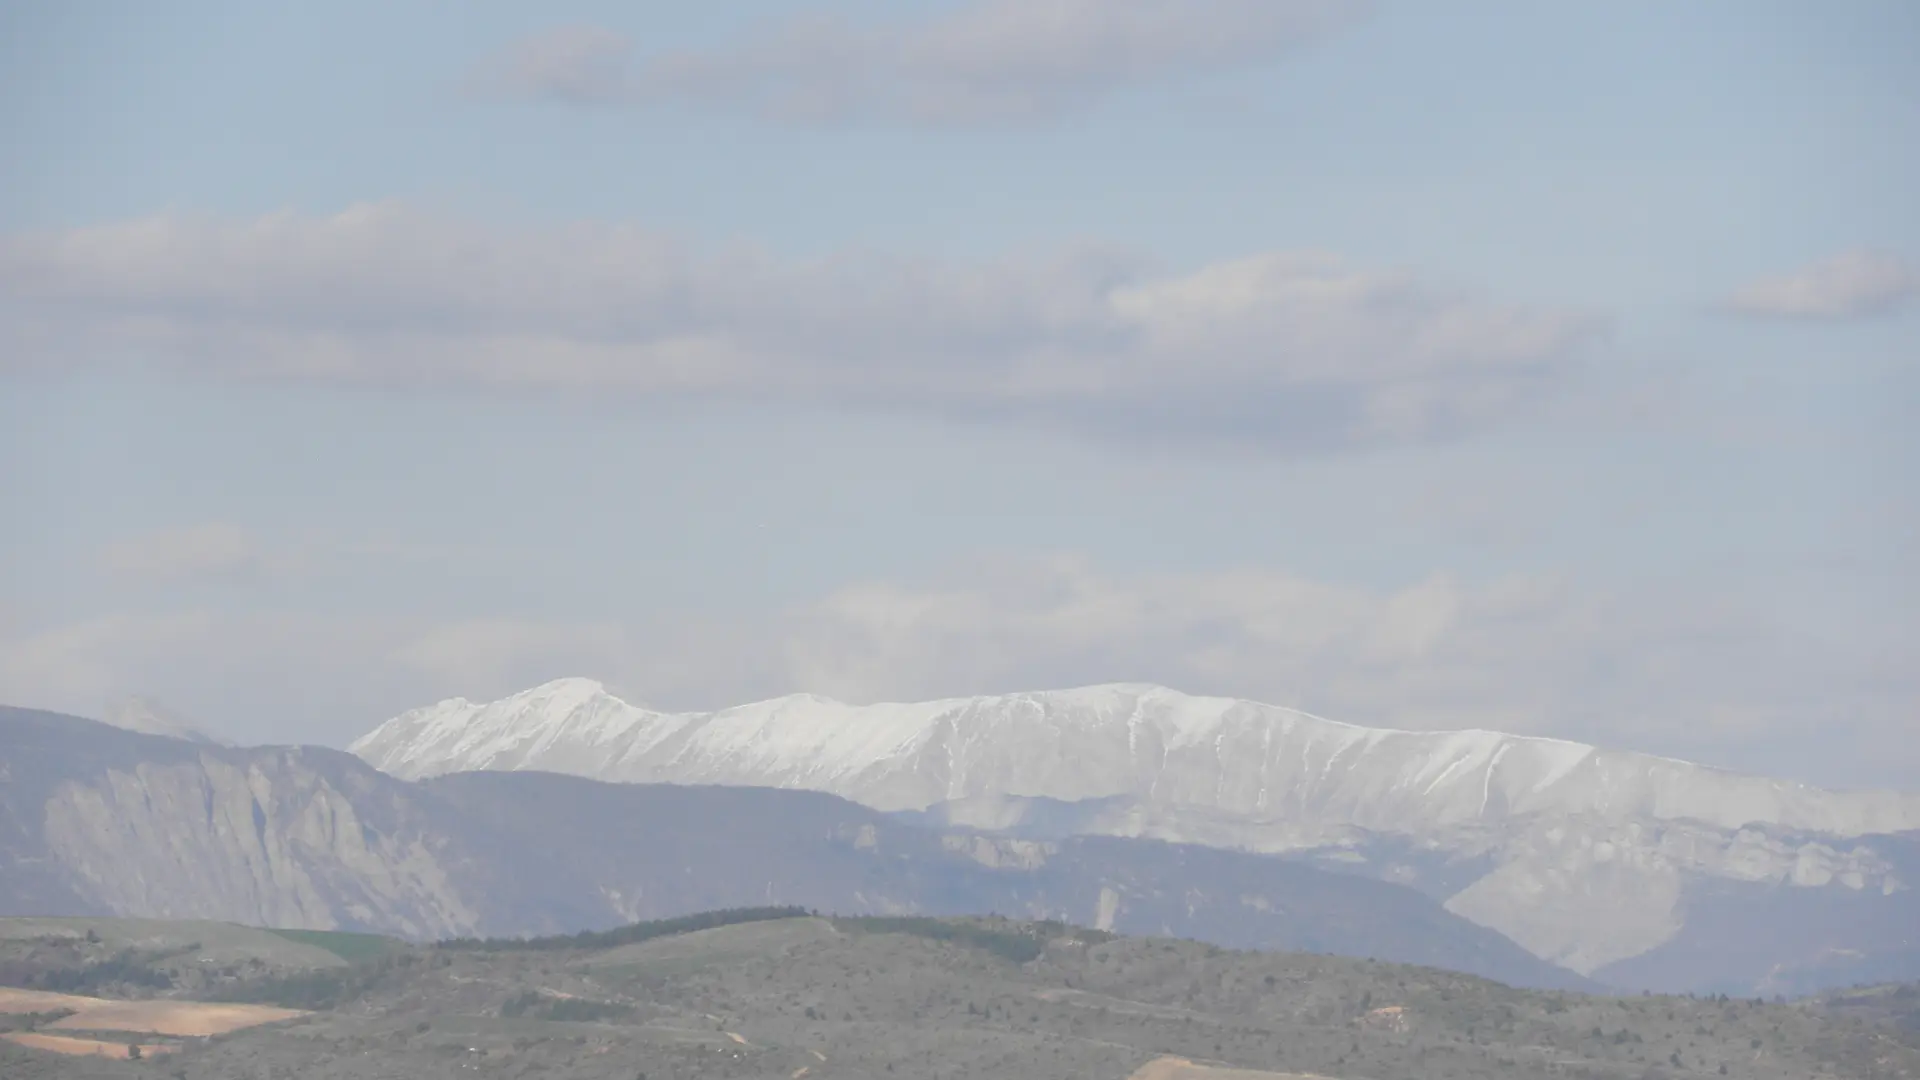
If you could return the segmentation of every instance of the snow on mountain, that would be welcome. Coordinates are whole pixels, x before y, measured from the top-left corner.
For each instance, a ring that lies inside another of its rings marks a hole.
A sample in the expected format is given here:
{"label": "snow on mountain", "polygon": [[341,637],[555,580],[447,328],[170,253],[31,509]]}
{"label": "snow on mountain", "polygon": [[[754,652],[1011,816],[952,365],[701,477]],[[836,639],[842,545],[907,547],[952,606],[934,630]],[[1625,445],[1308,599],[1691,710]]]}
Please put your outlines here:
{"label": "snow on mountain", "polygon": [[[1843,837],[1920,829],[1920,795],[1879,792],[1839,793],[1642,754],[1602,750],[1584,744],[1484,731],[1416,732],[1364,728],[1244,700],[1188,696],[1161,687],[1123,684],[1058,691],[861,707],[801,694],[709,713],[661,713],[629,705],[592,680],[565,678],[489,704],[453,699],[400,715],[352,744],[351,751],[382,770],[406,779],[460,771],[536,769],[616,781],[736,784],[823,790],[884,810],[919,810],[952,800],[1021,795],[1073,800],[1120,796],[1229,818],[1249,826],[1245,846],[1273,850],[1314,842],[1308,824],[1419,836],[1450,828],[1548,816],[1606,821],[1696,822],[1729,831],[1756,824]],[[1286,826],[1262,838],[1259,822]]]}
{"label": "snow on mountain", "polygon": [[1505,934],[1541,957],[1587,975],[1684,939],[1691,896],[1702,888],[1818,889],[1833,899],[1884,897],[1898,905],[1911,886],[1873,844],[1876,835],[1920,829],[1920,794],[1835,792],[1643,754],[1487,731],[1417,732],[1363,728],[1252,701],[1188,696],[1157,686],[1118,684],[1059,691],[859,706],[801,694],[709,713],[663,713],[629,705],[592,680],[566,678],[489,704],[454,699],[400,715],[352,744],[352,753],[403,779],[466,771],[544,770],[613,781],[760,786],[822,790],[886,811],[913,811],[924,822],[1019,833],[1130,836],[1317,858],[1426,890],[1454,912]]}

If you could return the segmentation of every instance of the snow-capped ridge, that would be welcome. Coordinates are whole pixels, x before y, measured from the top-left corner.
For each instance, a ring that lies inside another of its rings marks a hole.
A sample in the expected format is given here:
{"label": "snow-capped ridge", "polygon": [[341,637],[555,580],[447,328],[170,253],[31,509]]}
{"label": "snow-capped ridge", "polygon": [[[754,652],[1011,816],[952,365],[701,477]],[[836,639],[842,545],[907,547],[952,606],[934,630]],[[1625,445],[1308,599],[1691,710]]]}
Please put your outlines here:
{"label": "snow-capped ridge", "polygon": [[630,705],[592,678],[558,679],[489,704],[453,699],[397,716],[349,747],[382,770],[408,777],[481,769],[545,769],[609,780],[738,784],[822,789],[886,810],[920,810],[949,800],[986,795],[1033,796],[1067,800],[1124,796],[1252,819],[1287,819],[1418,835],[1439,827],[1545,813],[1702,822],[1730,830],[1757,823],[1844,836],[1920,828],[1920,797],[1888,793],[1836,793],[1645,754],[1606,750],[1574,741],[1475,729],[1431,732],[1365,727],[1239,698],[1192,696],[1151,684],[1114,683],[1063,690],[856,705],[800,693],[709,712],[666,713]]}
{"label": "snow-capped ridge", "polygon": [[557,680],[493,703],[451,700],[401,714],[354,743],[351,750],[382,770],[410,779],[454,771],[539,769],[611,781],[784,787],[823,791],[939,826],[1137,837],[1273,853],[1318,852],[1391,860],[1364,870],[1390,877],[1428,872],[1398,863],[1406,849],[1454,868],[1485,867],[1476,879],[1448,885],[1447,908],[1508,935],[1540,956],[1585,971],[1658,947],[1683,925],[1685,884],[1697,876],[1764,887],[1841,888],[1886,896],[1910,887],[1870,835],[1920,829],[1920,794],[1840,792],[1571,741],[1483,730],[1417,731],[1364,727],[1243,699],[1188,696],[1161,686],[1122,683],[1029,693],[854,705],[802,693],[709,712],[664,713],[629,704],[594,680]]}

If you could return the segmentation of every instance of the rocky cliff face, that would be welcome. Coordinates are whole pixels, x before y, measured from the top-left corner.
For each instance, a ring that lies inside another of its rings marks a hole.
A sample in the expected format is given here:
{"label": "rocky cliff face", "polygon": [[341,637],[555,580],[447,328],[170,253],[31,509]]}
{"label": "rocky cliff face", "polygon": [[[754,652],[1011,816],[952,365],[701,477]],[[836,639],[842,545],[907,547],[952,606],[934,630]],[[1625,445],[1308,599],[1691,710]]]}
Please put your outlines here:
{"label": "rocky cliff face", "polygon": [[17,914],[91,912],[174,918],[211,918],[291,928],[373,927],[419,937],[471,931],[479,918],[451,880],[451,869],[467,854],[434,833],[431,817],[404,784],[360,767],[358,762],[339,752],[296,748],[238,749],[130,732],[55,714],[0,709],[0,865],[7,866],[9,883],[30,883],[7,897]]}
{"label": "rocky cliff face", "polygon": [[46,845],[92,899],[113,912],[169,918],[212,918],[264,926],[331,929],[346,924],[376,927],[414,937],[450,936],[473,930],[479,918],[457,891],[433,843],[418,826],[375,829],[362,820],[354,801],[296,751],[276,751],[229,759],[202,752],[196,760],[143,764],[61,784],[44,804]]}

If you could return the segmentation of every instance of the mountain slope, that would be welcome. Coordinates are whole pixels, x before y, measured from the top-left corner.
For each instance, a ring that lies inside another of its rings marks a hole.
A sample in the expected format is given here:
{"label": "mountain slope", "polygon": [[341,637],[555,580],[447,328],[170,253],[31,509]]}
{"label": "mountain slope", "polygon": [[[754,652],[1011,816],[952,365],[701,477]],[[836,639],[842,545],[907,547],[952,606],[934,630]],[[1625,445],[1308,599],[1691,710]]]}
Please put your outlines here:
{"label": "mountain slope", "polygon": [[349,750],[392,775],[414,777],[466,771],[543,769],[615,781],[747,785],[818,790],[945,824],[1021,835],[1115,835],[1343,860],[1354,869],[1424,888],[1454,911],[1519,941],[1536,955],[1590,973],[1657,950],[1685,931],[1690,893],[1704,880],[1801,891],[1795,903],[1838,912],[1851,893],[1899,894],[1895,909],[1913,909],[1912,883],[1866,837],[1920,828],[1920,794],[1839,793],[1646,755],[1484,731],[1408,732],[1358,728],[1278,707],[1131,685],[906,704],[851,706],[804,694],[712,713],[667,714],[630,706],[590,680],[560,680],[491,704],[452,700],[398,716],[354,743]]}
{"label": "mountain slope", "polygon": [[[1657,949],[1599,970],[1598,977],[1616,984],[1662,991],[1799,996],[1834,987],[1920,980],[1920,914],[1909,891],[1785,888],[1770,884],[1706,879],[1689,882],[1682,899],[1687,915],[1683,931]],[[1875,850],[1890,860],[1905,880],[1920,880],[1920,833],[1870,838]],[[1695,973],[1705,970],[1720,972],[1717,981],[1700,980]]]}
{"label": "mountain slope", "polygon": [[829,794],[765,789],[616,785],[545,773],[456,775],[416,783],[393,779],[340,752],[310,748],[235,749],[142,735],[56,714],[0,709],[0,914],[99,914],[210,919],[298,928],[375,930],[413,937],[569,932],[722,907],[790,903],[842,913],[948,914],[991,912],[1063,919],[1126,931],[1190,936],[1226,945],[1320,951],[1441,966],[1530,986],[1579,986],[1583,981],[1408,889],[1257,856],[1137,840],[1078,838],[1046,843],[917,828]]}

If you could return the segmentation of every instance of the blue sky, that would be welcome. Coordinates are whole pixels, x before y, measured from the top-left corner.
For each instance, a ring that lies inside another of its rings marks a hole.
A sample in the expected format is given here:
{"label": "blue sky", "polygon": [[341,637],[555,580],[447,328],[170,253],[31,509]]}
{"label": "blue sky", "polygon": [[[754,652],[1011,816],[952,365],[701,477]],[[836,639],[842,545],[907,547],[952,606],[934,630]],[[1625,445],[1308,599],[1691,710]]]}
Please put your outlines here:
{"label": "blue sky", "polygon": [[804,688],[862,701],[1134,679],[1296,705],[1363,724],[1496,727],[1581,738],[1839,785],[1909,785],[1920,766],[1916,349],[1920,344],[1920,11],[1908,5],[1055,1],[1047,3],[628,5],[6,5],[0,16],[0,496],[0,700],[94,713],[122,694],[150,693],[234,739],[342,743],[403,707],[584,673],[654,705],[707,708]]}

